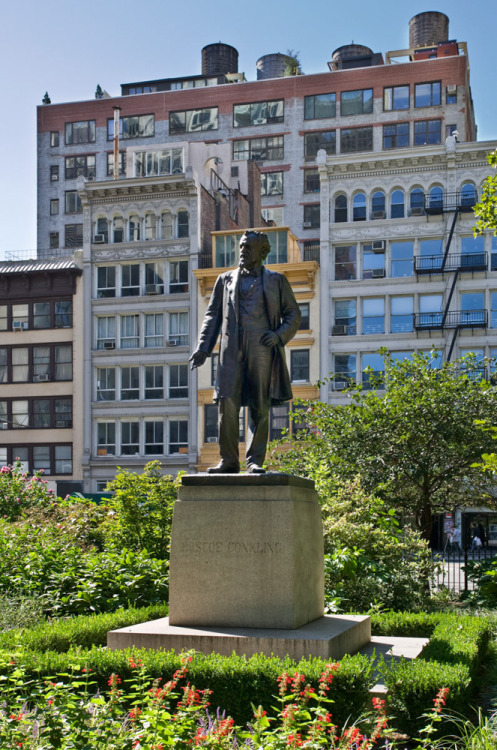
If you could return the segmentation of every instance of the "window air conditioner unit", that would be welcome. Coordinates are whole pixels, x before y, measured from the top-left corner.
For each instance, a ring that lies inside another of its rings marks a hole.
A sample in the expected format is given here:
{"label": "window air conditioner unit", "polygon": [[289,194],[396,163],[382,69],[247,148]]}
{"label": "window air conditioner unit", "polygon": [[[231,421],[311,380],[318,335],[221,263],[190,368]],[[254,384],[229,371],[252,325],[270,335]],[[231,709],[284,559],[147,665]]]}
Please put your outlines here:
{"label": "window air conditioner unit", "polygon": [[346,326],[344,325],[334,325],[332,328],[332,335],[336,336],[337,335],[345,335],[346,333]]}
{"label": "window air conditioner unit", "polygon": [[172,338],[174,339],[169,339],[167,342],[167,346],[177,346],[179,345],[179,341],[180,340]]}
{"label": "window air conditioner unit", "polygon": [[157,284],[149,284],[147,285],[146,286],[146,295],[157,295],[162,293],[162,286]]}
{"label": "window air conditioner unit", "polygon": [[103,345],[103,348],[107,350],[111,350],[115,349],[115,342],[113,341],[105,341]]}
{"label": "window air conditioner unit", "polygon": [[49,375],[47,374],[39,374],[33,376],[33,382],[45,382],[49,381]]}
{"label": "window air conditioner unit", "polygon": [[373,252],[383,252],[385,249],[385,241],[383,240],[372,241],[372,248]]}
{"label": "window air conditioner unit", "polygon": [[415,207],[411,208],[411,216],[420,216],[424,215],[424,208],[420,206]]}
{"label": "window air conditioner unit", "polygon": [[4,429],[8,429],[8,423],[5,421],[0,423],[0,428],[6,430]]}
{"label": "window air conditioner unit", "polygon": [[303,222],[303,227],[304,229],[308,228],[312,228],[312,222],[308,221],[304,221],[306,222]]}
{"label": "window air conditioner unit", "polygon": [[372,278],[381,278],[385,277],[385,270],[383,269],[373,269],[372,272]]}
{"label": "window air conditioner unit", "polygon": [[13,320],[12,323],[12,327],[14,331],[19,331],[26,330],[28,327],[28,323],[24,321],[18,320]]}
{"label": "window air conditioner unit", "polygon": [[216,437],[207,437],[206,443],[216,443],[218,442],[218,438]]}
{"label": "window air conditioner unit", "polygon": [[457,86],[455,85],[448,85],[447,88],[447,95],[450,96],[456,96],[457,94]]}
{"label": "window air conditioner unit", "polygon": [[334,384],[334,390],[339,391],[343,390],[347,387],[347,383],[344,381],[335,381]]}
{"label": "window air conditioner unit", "polygon": [[106,239],[104,234],[95,234],[93,240],[94,244],[98,244],[105,243]]}
{"label": "window air conditioner unit", "polygon": [[386,214],[384,210],[378,210],[372,212],[373,219],[384,219],[386,216]]}
{"label": "window air conditioner unit", "polygon": [[66,428],[70,427],[70,423],[66,420],[56,420],[55,425],[56,428]]}

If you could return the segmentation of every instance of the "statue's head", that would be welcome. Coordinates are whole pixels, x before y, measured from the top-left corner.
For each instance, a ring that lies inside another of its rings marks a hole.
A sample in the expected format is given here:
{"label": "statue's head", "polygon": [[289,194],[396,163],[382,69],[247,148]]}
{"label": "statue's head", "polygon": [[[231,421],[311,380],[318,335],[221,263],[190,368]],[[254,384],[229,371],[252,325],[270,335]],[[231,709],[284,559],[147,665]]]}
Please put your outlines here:
{"label": "statue's head", "polygon": [[254,267],[254,265],[261,265],[268,255],[271,248],[267,234],[255,231],[246,231],[242,236],[240,242],[240,266],[250,268]]}

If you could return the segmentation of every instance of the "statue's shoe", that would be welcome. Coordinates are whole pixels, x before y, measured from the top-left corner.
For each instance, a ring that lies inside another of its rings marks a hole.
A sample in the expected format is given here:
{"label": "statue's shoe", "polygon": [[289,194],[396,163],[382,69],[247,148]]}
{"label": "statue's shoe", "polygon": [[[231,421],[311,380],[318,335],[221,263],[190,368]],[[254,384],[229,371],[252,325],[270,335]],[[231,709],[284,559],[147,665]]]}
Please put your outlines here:
{"label": "statue's shoe", "polygon": [[246,469],[247,473],[257,474],[261,474],[266,473],[265,469],[259,465],[254,463],[248,463]]}
{"label": "statue's shoe", "polygon": [[226,463],[228,462],[221,461],[217,466],[207,468],[207,473],[212,474],[238,474],[240,470],[239,465],[234,465]]}

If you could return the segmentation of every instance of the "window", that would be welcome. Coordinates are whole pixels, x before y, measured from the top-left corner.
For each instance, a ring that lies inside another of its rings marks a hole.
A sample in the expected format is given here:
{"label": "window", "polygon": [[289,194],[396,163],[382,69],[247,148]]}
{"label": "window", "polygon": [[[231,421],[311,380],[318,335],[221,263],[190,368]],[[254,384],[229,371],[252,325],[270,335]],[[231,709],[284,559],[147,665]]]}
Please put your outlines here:
{"label": "window", "polygon": [[145,421],[145,455],[152,455],[163,454],[164,450],[164,446],[163,421]]}
{"label": "window", "polygon": [[402,86],[385,87],[383,95],[383,105],[384,111],[399,110],[404,110],[409,109],[409,85],[400,85]]}
{"label": "window", "polygon": [[59,232],[50,232],[49,235],[49,245],[50,249],[58,249],[59,245]]}
{"label": "window", "polygon": [[357,278],[357,265],[356,261],[357,257],[356,245],[350,246],[337,246],[335,249],[335,280],[353,280]]}
{"label": "window", "polygon": [[51,327],[50,302],[39,302],[37,303],[33,303],[33,328],[38,329],[49,328]]}
{"label": "window", "polygon": [[423,145],[433,145],[441,143],[441,120],[428,120],[426,121],[422,121],[414,122],[414,146]]}
{"label": "window", "polygon": [[365,89],[363,90],[358,90],[342,92],[341,95],[341,115],[344,116],[371,113],[373,112],[373,89]]}
{"label": "window", "polygon": [[188,260],[181,260],[179,261],[173,261],[169,262],[169,294],[186,293],[189,291],[189,264]]}
{"label": "window", "polygon": [[290,365],[291,379],[292,383],[301,382],[309,382],[309,350],[299,350],[291,349]]}
{"label": "window", "polygon": [[128,224],[129,232],[129,242],[139,241],[141,237],[141,223],[140,219],[137,215],[133,214],[129,218]]}
{"label": "window", "polygon": [[457,132],[457,125],[455,124],[450,124],[445,126],[445,136],[446,138],[453,135],[456,130]]}
{"label": "window", "polygon": [[368,389],[379,385],[381,388],[381,383],[376,383],[377,379],[382,377],[384,370],[384,366],[383,355],[376,353],[364,353],[362,356],[362,368],[363,372],[362,377],[363,388]]}
{"label": "window", "polygon": [[67,123],[65,125],[65,144],[67,145],[96,142],[96,125],[95,120],[89,120],[87,121],[82,121]]}
{"label": "window", "polygon": [[309,303],[299,303],[299,307],[301,314],[301,318],[298,330],[310,330],[310,308]]}
{"label": "window", "polygon": [[263,125],[282,122],[284,121],[284,100],[275,100],[273,101],[264,101],[246,104],[234,105],[233,112],[233,124],[235,128],[257,125]]}
{"label": "window", "polygon": [[441,104],[441,85],[440,80],[436,82],[432,82],[415,84],[415,100],[414,107],[420,107],[433,106]]}
{"label": "window", "polygon": [[239,244],[242,234],[228,234],[215,236],[215,264],[217,268],[233,266],[238,263],[239,253]]}
{"label": "window", "polygon": [[368,127],[341,129],[341,153],[349,153],[361,151],[373,150],[373,128],[369,125]]}
{"label": "window", "polygon": [[269,232],[268,236],[271,248],[265,262],[267,264],[286,263],[288,258],[288,250],[287,241],[288,237],[286,231],[280,231],[278,230]]}
{"label": "window", "polygon": [[304,101],[304,120],[330,118],[336,116],[336,93],[328,93],[311,96],[305,96]]}
{"label": "window", "polygon": [[169,398],[173,399],[188,398],[188,364],[175,364],[169,366]]}
{"label": "window", "polygon": [[59,165],[51,165],[50,168],[50,182],[54,182],[59,180]]}
{"label": "window", "polygon": [[219,361],[219,353],[211,353],[211,386],[216,386],[217,373]]}
{"label": "window", "polygon": [[55,362],[54,377],[55,381],[67,381],[72,380],[72,345],[55,345]]}
{"label": "window", "polygon": [[391,297],[391,333],[404,333],[413,331],[413,316],[414,304],[412,296],[400,297]]}
{"label": "window", "polygon": [[439,269],[442,265],[442,258],[443,248],[441,239],[435,239],[431,240],[420,240],[420,250],[419,267],[423,269]]}
{"label": "window", "polygon": [[99,422],[97,425],[97,455],[100,456],[115,455],[115,422]]}
{"label": "window", "polygon": [[280,160],[284,158],[284,136],[272,136],[274,137],[239,140],[233,142],[233,160],[243,160],[252,159],[257,161],[270,160]]}
{"label": "window", "polygon": [[55,399],[55,428],[68,428],[72,427],[72,398],[62,398],[60,399]]}
{"label": "window", "polygon": [[138,421],[121,421],[121,449],[120,451],[121,455],[139,455],[140,425]]}
{"label": "window", "polygon": [[147,295],[163,294],[164,289],[163,272],[161,263],[145,263],[145,291]]}
{"label": "window", "polygon": [[78,191],[74,190],[69,191],[65,191],[65,213],[82,213],[82,205],[81,200],[79,196]]}
{"label": "window", "polygon": [[304,228],[320,228],[320,204],[309,204],[303,206],[303,212]]}
{"label": "window", "polygon": [[[124,139],[147,137],[154,136],[155,132],[155,119],[153,114],[147,115],[120,117],[120,131],[119,135],[120,139]],[[108,140],[114,139],[114,119],[110,118],[107,122],[107,136]]]}
{"label": "window", "polygon": [[429,198],[429,203],[430,211],[436,213],[442,213],[443,209],[443,189],[439,186],[435,186],[430,189]]}
{"label": "window", "polygon": [[218,107],[195,109],[192,110],[169,112],[169,134],[173,135],[218,129]]}
{"label": "window", "polygon": [[[50,399],[34,399],[32,404],[33,412],[33,427],[40,428],[49,428],[51,423],[50,414]],[[15,402],[13,404],[14,407]]]}
{"label": "window", "polygon": [[130,314],[128,315],[121,315],[120,319],[121,327],[121,335],[120,344],[121,348],[135,348],[139,347],[139,314]]}
{"label": "window", "polygon": [[319,149],[324,149],[327,154],[336,154],[336,133],[335,129],[330,131],[324,131],[308,133],[304,135],[304,157],[315,157]]}
{"label": "window", "polygon": [[457,86],[453,85],[454,86],[447,86],[446,89],[446,104],[456,104],[457,102]]}
{"label": "window", "polygon": [[[119,165],[119,176],[126,176],[126,157],[124,151],[120,151],[118,159]],[[107,176],[114,176],[114,153],[107,153]]]}
{"label": "window", "polygon": [[49,380],[51,372],[50,371],[50,346],[35,346],[33,349],[33,381],[45,379]]}
{"label": "window", "polygon": [[33,446],[33,471],[43,471],[44,473],[51,474],[50,446]]}
{"label": "window", "polygon": [[331,387],[335,390],[341,390],[355,382],[356,374],[356,354],[336,354],[334,357],[334,373],[335,377],[333,381],[330,381]]}
{"label": "window", "polygon": [[184,172],[183,161],[183,148],[161,149],[160,150],[137,152],[134,155],[134,177],[145,177],[159,175],[180,174]]}
{"label": "window", "polygon": [[0,330],[7,330],[8,326],[8,306],[6,305],[0,305]]}
{"label": "window", "polygon": [[149,366],[145,366],[145,399],[163,399],[163,369],[162,365],[151,365]]}
{"label": "window", "polygon": [[97,298],[107,298],[116,296],[116,271],[115,266],[99,266],[97,269]]}
{"label": "window", "polygon": [[419,215],[424,213],[424,191],[420,188],[414,188],[410,194],[410,205],[411,215]]}
{"label": "window", "polygon": [[79,156],[75,156],[65,157],[65,179],[74,179],[79,176],[83,176],[86,178],[95,178],[96,170],[96,159],[95,155],[83,155]]}
{"label": "window", "polygon": [[188,422],[185,420],[169,420],[169,437],[168,454],[170,455],[183,454],[188,454]]}
{"label": "window", "polygon": [[139,296],[140,292],[140,268],[139,264],[134,264],[130,265],[121,265],[121,296]]}
{"label": "window", "polygon": [[440,328],[442,324],[442,294],[429,294],[427,295],[420,295],[419,300],[419,315],[418,328]]}
{"label": "window", "polygon": [[493,271],[497,270],[497,238],[496,236],[492,236],[491,241],[491,270]]}
{"label": "window", "polygon": [[356,194],[353,199],[353,221],[362,221],[366,220],[366,195],[362,192]]}
{"label": "window", "polygon": [[345,195],[338,195],[335,199],[335,222],[339,223],[348,221],[348,217],[347,198]]}
{"label": "window", "polygon": [[391,259],[391,277],[397,277],[413,276],[413,241],[393,242],[390,243]]}
{"label": "window", "polygon": [[188,331],[189,327],[188,312],[171,312],[169,315],[169,345],[184,346],[188,345]]}
{"label": "window", "polygon": [[29,325],[29,304],[13,304],[12,307],[12,329],[14,330],[18,329],[24,330],[28,329]]}
{"label": "window", "polygon": [[97,318],[97,349],[113,349],[115,346],[115,316],[101,316]]}
{"label": "window", "polygon": [[381,219],[386,217],[386,205],[385,194],[381,191],[375,191],[372,196],[372,219]]}
{"label": "window", "polygon": [[403,218],[405,213],[404,200],[404,192],[401,190],[394,190],[391,196],[390,215],[392,219]]}
{"label": "window", "polygon": [[287,403],[281,406],[275,406],[270,409],[270,417],[269,440],[277,440],[281,438],[283,434],[283,432],[289,430],[289,405]]}
{"label": "window", "polygon": [[166,211],[161,214],[161,239],[171,239],[173,236],[173,219],[172,214],[168,211]]}
{"label": "window", "polygon": [[490,326],[493,328],[497,328],[497,292],[491,292],[490,296],[491,300],[491,316]]}
{"label": "window", "polygon": [[188,211],[184,210],[179,210],[177,217],[177,238],[187,238],[189,235],[189,216]]}
{"label": "window", "polygon": [[486,265],[484,248],[485,246],[485,241],[482,235],[475,237],[461,237],[461,254],[462,252],[461,263],[462,268],[469,267],[482,266]]}
{"label": "window", "polygon": [[378,249],[370,243],[362,246],[363,273],[362,274],[363,279],[383,278],[385,275],[385,255],[384,244]]}
{"label": "window", "polygon": [[334,325],[332,331],[332,335],[356,335],[356,299],[350,299],[348,300],[335,300],[334,307]]}
{"label": "window", "polygon": [[317,169],[308,169],[304,171],[304,193],[313,193],[320,192],[320,181],[319,174]]}
{"label": "window", "polygon": [[4,383],[8,381],[8,350],[3,347],[0,351],[0,383]]}
{"label": "window", "polygon": [[132,366],[130,367],[120,367],[121,381],[121,387],[120,396],[121,400],[139,400],[139,366]]}
{"label": "window", "polygon": [[364,335],[377,334],[383,334],[385,331],[385,304],[383,298],[367,298],[362,300],[362,315],[363,319],[362,324],[362,332]]}
{"label": "window", "polygon": [[59,199],[51,199],[50,202],[50,215],[57,215],[59,212]]}
{"label": "window", "polygon": [[16,400],[12,402],[12,428],[25,428],[29,426],[29,419],[28,400]]}
{"label": "window", "polygon": [[83,243],[83,223],[79,224],[69,224],[65,225],[65,247],[81,247]]}
{"label": "window", "polygon": [[261,196],[272,195],[283,195],[283,172],[268,172],[261,174]]}
{"label": "window", "polygon": [[383,125],[383,149],[388,149],[408,147],[409,145],[409,123],[400,123],[396,124]]}
{"label": "window", "polygon": [[157,217],[152,213],[148,212],[145,216],[144,229],[144,239],[148,241],[153,240],[157,238]]}
{"label": "window", "polygon": [[218,408],[217,404],[206,404],[204,407],[204,442],[218,442]]}
{"label": "window", "polygon": [[477,192],[474,185],[471,183],[466,183],[462,186],[461,193],[461,207],[467,207],[472,208],[477,201]]}
{"label": "window", "polygon": [[145,314],[145,324],[144,347],[162,347],[164,344],[164,336],[163,313],[152,313],[150,314]]}
{"label": "window", "polygon": [[468,325],[475,324],[480,324],[484,322],[486,310],[485,309],[484,292],[466,292],[461,294],[461,323]]}
{"label": "window", "polygon": [[57,131],[53,131],[51,132],[50,133],[50,147],[58,147],[59,145],[59,132]]}
{"label": "window", "polygon": [[115,243],[120,243],[124,241],[124,221],[122,217],[118,216],[113,218],[112,225],[112,233],[113,231],[112,242]]}
{"label": "window", "polygon": [[103,368],[97,368],[97,401],[115,401],[116,387],[115,367],[105,367]]}

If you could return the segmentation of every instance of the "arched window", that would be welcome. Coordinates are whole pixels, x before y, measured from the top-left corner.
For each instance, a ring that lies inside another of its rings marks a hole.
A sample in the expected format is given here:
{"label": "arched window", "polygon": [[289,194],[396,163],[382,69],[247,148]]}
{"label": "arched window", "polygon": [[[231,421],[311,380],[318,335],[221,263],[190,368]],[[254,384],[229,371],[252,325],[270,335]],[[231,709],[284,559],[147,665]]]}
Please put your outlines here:
{"label": "arched window", "polygon": [[477,196],[475,186],[471,183],[466,183],[462,186],[461,193],[461,207],[473,207],[477,201]]}
{"label": "arched window", "polygon": [[420,188],[414,188],[410,194],[410,205],[411,215],[422,215],[424,212],[424,191]]}
{"label": "arched window", "polygon": [[429,207],[431,213],[442,213],[443,209],[443,189],[439,186],[435,186],[430,189]]}
{"label": "arched window", "polygon": [[339,223],[348,221],[347,198],[345,195],[342,194],[335,197],[335,222]]}
{"label": "arched window", "polygon": [[361,221],[366,220],[366,198],[365,194],[361,192],[355,195],[353,201],[353,221]]}
{"label": "arched window", "polygon": [[391,218],[403,218],[405,213],[404,200],[404,192],[401,190],[394,190],[391,196]]}
{"label": "arched window", "polygon": [[188,211],[184,210],[179,210],[177,217],[177,238],[184,238],[189,236],[189,218]]}
{"label": "arched window", "polygon": [[157,230],[157,219],[155,215],[151,213],[147,213],[145,216],[145,240],[155,240],[157,237],[156,228]]}
{"label": "arched window", "polygon": [[173,225],[173,221],[172,214],[168,211],[166,211],[161,214],[161,239],[171,239],[173,235],[173,230],[172,232]]}
{"label": "arched window", "polygon": [[383,191],[375,191],[372,196],[372,219],[378,219],[385,218],[386,215],[385,210],[385,195]]}
{"label": "arched window", "polygon": [[95,236],[94,241],[108,243],[108,236],[109,232],[108,227],[108,220],[105,218],[98,218],[96,222],[95,232]]}
{"label": "arched window", "polygon": [[118,243],[123,242],[124,238],[124,221],[122,217],[118,216],[119,217],[114,217],[113,222],[113,242]]}
{"label": "arched window", "polygon": [[132,214],[129,218],[129,242],[135,241],[139,241],[141,238],[141,232],[140,219],[137,214]]}

